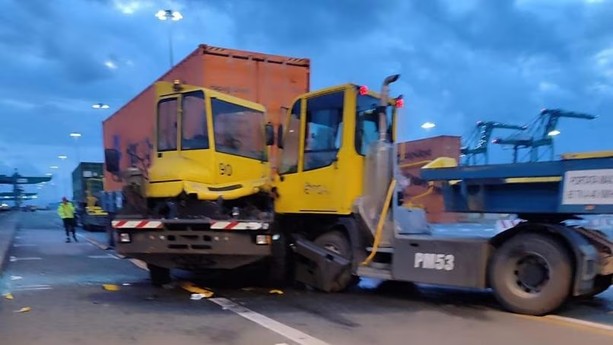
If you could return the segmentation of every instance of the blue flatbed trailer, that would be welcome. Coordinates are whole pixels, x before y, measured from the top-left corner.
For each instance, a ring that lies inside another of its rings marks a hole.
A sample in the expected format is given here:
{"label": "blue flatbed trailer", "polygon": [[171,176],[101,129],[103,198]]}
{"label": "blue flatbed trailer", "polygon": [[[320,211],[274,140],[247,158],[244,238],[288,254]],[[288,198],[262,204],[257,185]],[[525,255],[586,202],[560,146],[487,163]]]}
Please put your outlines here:
{"label": "blue flatbed trailer", "polygon": [[465,213],[504,213],[517,214],[524,220],[538,220],[551,217],[559,219],[588,214],[613,214],[613,151],[590,154],[573,154],[563,155],[562,160],[556,161],[454,167],[430,169],[422,169],[421,176],[424,180],[442,182],[446,211]]}

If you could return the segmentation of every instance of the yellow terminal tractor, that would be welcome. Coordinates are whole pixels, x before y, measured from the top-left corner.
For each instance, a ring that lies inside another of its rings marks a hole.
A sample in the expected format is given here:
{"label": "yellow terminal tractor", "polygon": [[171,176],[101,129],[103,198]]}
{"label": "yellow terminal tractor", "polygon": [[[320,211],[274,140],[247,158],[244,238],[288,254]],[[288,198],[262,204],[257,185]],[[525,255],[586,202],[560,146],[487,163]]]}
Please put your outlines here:
{"label": "yellow terminal tractor", "polygon": [[597,206],[574,201],[563,202],[561,196],[572,192],[572,179],[568,174],[587,174],[582,170],[597,169],[598,174],[612,177],[602,181],[605,190],[613,190],[613,156],[540,163],[457,167],[454,159],[440,158],[425,166],[421,174],[423,179],[442,184],[447,209],[456,212],[515,213],[526,221],[491,238],[441,237],[432,232],[422,209],[403,207],[398,194],[408,182],[398,173],[395,140],[396,111],[403,99],[388,97],[389,86],[400,77],[393,75],[385,79],[380,95],[361,87],[347,85],[302,95],[292,106],[281,143],[283,149],[279,174],[274,181],[276,227],[291,235],[295,258],[295,279],[324,291],[341,291],[363,277],[472,288],[490,288],[506,310],[525,314],[540,315],[554,311],[572,296],[590,296],[604,291],[610,286],[613,273],[613,243],[600,232],[564,224],[579,214],[613,213],[613,197],[598,200]]}
{"label": "yellow terminal tractor", "polygon": [[269,147],[274,143],[274,131],[272,125],[265,123],[265,109],[261,105],[209,89],[176,83],[157,82],[155,86],[157,96],[155,114],[157,121],[152,165],[145,171],[134,166],[122,172],[119,167],[119,151],[107,148],[105,155],[107,170],[123,179],[124,206],[111,223],[116,232],[116,251],[126,256],[140,259],[147,262],[153,284],[160,285],[170,281],[169,269],[176,268],[190,270],[211,269],[233,269],[270,257],[272,242],[279,237],[273,235],[271,225],[273,218],[272,202],[268,194],[270,187]]}

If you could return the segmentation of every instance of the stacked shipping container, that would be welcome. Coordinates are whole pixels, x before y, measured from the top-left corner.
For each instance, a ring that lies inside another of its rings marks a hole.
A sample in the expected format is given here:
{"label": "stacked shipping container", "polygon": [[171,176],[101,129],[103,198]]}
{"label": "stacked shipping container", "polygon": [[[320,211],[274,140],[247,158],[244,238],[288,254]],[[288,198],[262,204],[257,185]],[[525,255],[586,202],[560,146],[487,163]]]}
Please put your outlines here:
{"label": "stacked shipping container", "polygon": [[[268,119],[276,126],[280,123],[282,107],[289,107],[293,99],[298,95],[309,91],[310,67],[310,60],[201,45],[158,80],[171,82],[177,79],[184,83],[205,87],[229,94],[262,104],[266,107]],[[155,117],[155,90],[152,84],[103,122],[104,147],[118,149],[121,154],[121,169],[125,169],[133,164],[140,166],[150,164],[150,156],[153,145]],[[110,174],[105,173],[105,191],[116,191],[121,189],[121,183],[113,180]],[[273,147],[271,162],[274,167],[277,150]]]}
{"label": "stacked shipping container", "polygon": [[460,214],[445,212],[444,205],[444,200],[439,188],[436,187],[429,192],[428,183],[420,179],[419,169],[431,161],[439,157],[448,157],[459,159],[460,153],[460,137],[454,136],[439,136],[429,138],[401,143],[398,144],[399,166],[403,174],[410,178],[411,184],[404,192],[405,203],[410,202],[413,206],[423,207],[426,211],[429,223],[451,223],[459,221],[463,218]]}

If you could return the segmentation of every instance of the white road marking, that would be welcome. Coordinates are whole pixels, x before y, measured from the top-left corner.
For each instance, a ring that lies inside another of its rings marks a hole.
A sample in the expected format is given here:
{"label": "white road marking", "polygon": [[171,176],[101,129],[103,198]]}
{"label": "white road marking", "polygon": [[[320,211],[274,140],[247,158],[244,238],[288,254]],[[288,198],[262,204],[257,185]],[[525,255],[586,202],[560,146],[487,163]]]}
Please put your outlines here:
{"label": "white road marking", "polygon": [[27,291],[44,290],[48,290],[53,288],[49,285],[43,285],[45,284],[41,285],[29,285],[17,286],[12,289],[14,291]]}
{"label": "white road marking", "polygon": [[130,263],[131,262],[139,268],[144,269],[142,270],[148,271],[147,264],[144,262],[140,260],[136,259],[129,259]]}
{"label": "white road marking", "polygon": [[545,318],[572,323],[584,326],[596,328],[608,331],[613,331],[613,326],[608,325],[589,321],[566,317],[555,315],[546,315]]}
{"label": "white road marking", "polygon": [[20,280],[24,278],[20,276],[12,276],[11,275],[10,280],[14,281],[15,280]]}
{"label": "white road marking", "polygon": [[465,232],[469,232],[473,231],[473,229],[467,228],[461,228],[460,231]]}
{"label": "white road marking", "polygon": [[10,256],[10,262],[22,261],[31,260],[42,260],[42,258],[38,257],[26,257],[18,258],[14,256]]}
{"label": "white road marking", "polygon": [[39,245],[33,244],[13,244],[13,247],[34,247]]}
{"label": "white road marking", "polygon": [[229,310],[239,315],[289,339],[301,345],[329,345],[329,344],[319,339],[313,337],[298,330],[281,323],[277,321],[255,312],[237,304],[225,298],[210,298],[209,300],[227,310]]}
{"label": "white road marking", "polygon": [[115,256],[110,254],[105,254],[107,255],[92,255],[88,256],[88,258],[97,259],[119,259],[119,258]]}

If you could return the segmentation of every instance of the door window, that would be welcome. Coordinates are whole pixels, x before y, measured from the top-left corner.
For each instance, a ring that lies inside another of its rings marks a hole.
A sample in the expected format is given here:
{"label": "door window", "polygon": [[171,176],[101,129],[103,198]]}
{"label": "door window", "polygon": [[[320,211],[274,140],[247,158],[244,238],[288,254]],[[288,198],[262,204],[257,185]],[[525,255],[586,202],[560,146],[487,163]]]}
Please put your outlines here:
{"label": "door window", "polygon": [[175,98],[162,99],[158,104],[158,133],[157,144],[158,151],[169,151],[177,149],[177,99]]}
{"label": "door window", "polygon": [[207,132],[207,121],[204,98],[204,93],[201,91],[194,91],[183,95],[182,104],[182,132],[181,149],[184,150],[209,149],[209,142]]}
{"label": "door window", "polygon": [[321,168],[331,165],[337,159],[337,155],[342,141],[342,124],[343,112],[344,92],[340,91],[311,98],[307,100],[306,118],[304,159],[303,170],[306,171]]}
{"label": "door window", "polygon": [[299,156],[300,128],[301,100],[297,100],[293,105],[287,126],[287,130],[283,139],[283,149],[281,159],[281,165],[279,171],[280,174],[296,173],[297,171]]}

